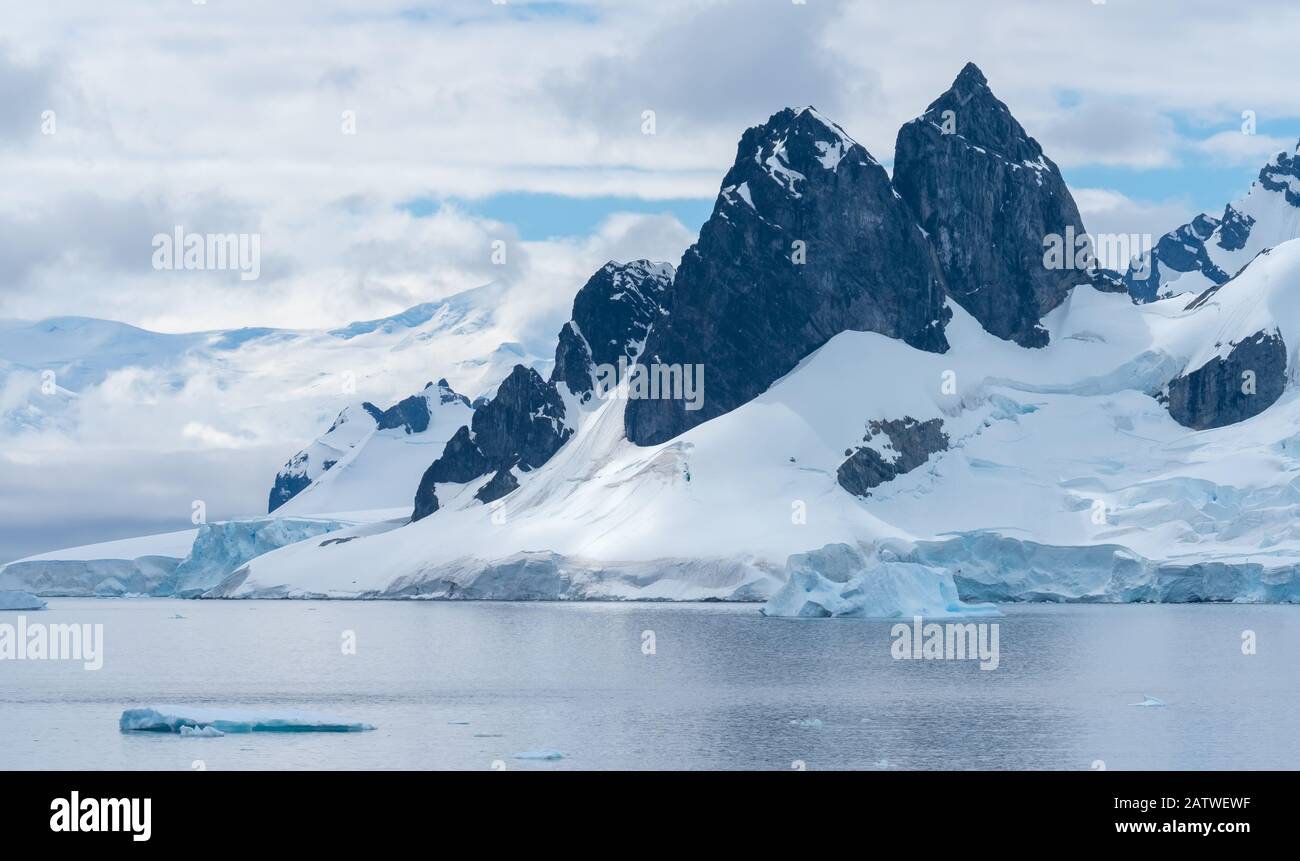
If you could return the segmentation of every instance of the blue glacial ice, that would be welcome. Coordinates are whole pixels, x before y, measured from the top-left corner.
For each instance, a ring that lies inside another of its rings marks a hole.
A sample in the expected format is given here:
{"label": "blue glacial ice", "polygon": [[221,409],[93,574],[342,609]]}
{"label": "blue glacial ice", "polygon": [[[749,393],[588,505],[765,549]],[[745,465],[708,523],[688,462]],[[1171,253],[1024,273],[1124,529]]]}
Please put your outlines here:
{"label": "blue glacial ice", "polygon": [[515,759],[526,760],[556,761],[564,758],[565,754],[558,750],[542,748],[513,754]]}
{"label": "blue glacial ice", "polygon": [[868,554],[846,544],[830,544],[818,550],[790,556],[786,563],[787,581],[769,600],[761,612],[768,616],[807,618],[844,617],[885,618],[938,618],[998,613],[996,608],[987,604],[967,604],[960,599],[952,575],[939,568],[899,560],[887,551],[882,555]]}
{"label": "blue glacial ice", "polygon": [[177,597],[196,597],[220,583],[225,577],[252,559],[279,548],[341,529],[350,524],[326,519],[286,518],[273,517],[205,524],[199,530],[189,555],[176,568],[171,579],[162,592]]}
{"label": "blue glacial ice", "polygon": [[0,610],[40,610],[46,608],[46,602],[27,592],[15,591],[0,591]]}
{"label": "blue glacial ice", "polygon": [[227,709],[170,705],[123,710],[119,724],[121,732],[148,732],[187,735],[206,735],[209,728],[224,734],[260,732],[357,732],[373,730],[375,726],[341,717],[311,712],[288,710],[261,710]]}
{"label": "blue glacial ice", "polygon": [[224,737],[225,733],[215,727],[210,725],[204,726],[194,726],[182,725],[179,729],[179,735],[182,737]]}
{"label": "blue glacial ice", "polygon": [[898,558],[951,572],[963,600],[995,602],[1036,601],[1115,603],[1150,602],[1187,603],[1216,602],[1272,603],[1300,603],[1300,561],[1281,555],[1256,554],[1257,561],[1201,559],[1183,562],[1150,560],[1121,545],[1056,546],[985,532],[971,532],[945,540],[917,542],[910,550],[898,549]]}

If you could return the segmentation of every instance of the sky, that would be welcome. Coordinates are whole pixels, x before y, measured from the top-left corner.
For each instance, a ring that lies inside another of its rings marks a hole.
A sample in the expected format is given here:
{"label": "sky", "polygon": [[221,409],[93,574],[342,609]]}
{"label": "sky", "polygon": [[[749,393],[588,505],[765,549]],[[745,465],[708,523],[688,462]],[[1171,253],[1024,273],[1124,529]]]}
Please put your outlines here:
{"label": "sky", "polygon": [[[785,107],[811,105],[833,118],[889,169],[897,130],[945,90],[968,60],[979,64],[993,89],[1063,171],[1091,231],[1160,234],[1243,195],[1268,157],[1300,140],[1300,111],[1292,73],[1300,6],[1287,0],[1226,3],[1221,0],[907,0],[589,0],[585,2],[366,0],[46,0],[5,6],[0,35],[0,318],[97,317],[170,333],[248,326],[320,328],[380,317],[491,282],[505,285],[501,329],[542,351],[567,315],[574,293],[607,259],[678,261],[709,214],[742,132]],[[171,444],[159,436],[150,463],[123,460],[112,446],[140,415],[124,409],[123,428],[89,415],[82,431],[58,439],[0,441],[0,502],[32,519],[0,524],[0,561],[17,553],[4,534],[26,536],[23,552],[72,543],[58,517],[72,488],[105,522],[80,537],[98,540],[175,522],[175,514],[124,498],[124,476],[147,474],[157,487],[227,480],[228,516],[264,499],[273,468],[310,439],[255,439],[263,458],[253,465],[228,446],[198,450],[178,429]],[[261,246],[259,277],[154,268],[154,236],[184,232],[257,235]],[[172,416],[203,406],[215,427],[214,388],[195,385],[193,400],[172,404]],[[218,439],[244,439],[248,429],[227,409]],[[1254,117],[1253,134],[1243,134],[1244,113]],[[38,518],[50,535],[32,539]]]}
{"label": "sky", "polygon": [[[1243,193],[1268,156],[1300,139],[1300,115],[1289,74],[1300,13],[1293,3],[1138,0],[961,3],[739,0],[541,2],[474,0],[278,0],[143,0],[114,4],[55,0],[6,8],[0,39],[0,317],[98,316],[169,332],[244,325],[327,326],[381,315],[500,278],[489,252],[495,239],[516,246],[528,261],[508,275],[540,307],[557,314],[602,258],[648,257],[676,262],[708,214],[741,132],[785,106],[812,104],[838,121],[888,167],[897,127],[926,108],[969,59],[981,65],[993,88],[1062,168],[1092,231],[1162,233]],[[151,264],[151,238],[178,225],[195,232],[259,233],[263,268],[255,282],[224,272],[157,271]],[[1256,134],[1241,134],[1243,111],[1255,112]],[[645,112],[654,111],[654,134],[645,134]]]}

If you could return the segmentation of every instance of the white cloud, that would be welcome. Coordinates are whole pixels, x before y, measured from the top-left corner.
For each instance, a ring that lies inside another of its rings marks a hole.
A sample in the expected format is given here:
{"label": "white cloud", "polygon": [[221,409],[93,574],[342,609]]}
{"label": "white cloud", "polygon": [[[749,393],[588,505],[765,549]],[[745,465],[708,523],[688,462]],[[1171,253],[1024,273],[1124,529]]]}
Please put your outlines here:
{"label": "white cloud", "polygon": [[1212,157],[1219,163],[1224,165],[1261,167],[1274,155],[1282,151],[1293,152],[1296,144],[1294,140],[1255,134],[1244,134],[1239,131],[1230,130],[1218,133],[1196,144],[1195,148],[1204,154]]}
{"label": "white cloud", "polygon": [[[245,324],[319,325],[379,314],[485,281],[480,241],[512,229],[453,213],[440,220],[408,218],[393,207],[416,196],[476,198],[503,191],[666,198],[714,196],[743,129],[790,103],[813,103],[830,113],[880,158],[889,161],[897,128],[936,97],[968,59],[981,63],[995,90],[1062,165],[1172,165],[1188,144],[1166,118],[1175,111],[1216,123],[1253,109],[1263,118],[1296,113],[1288,68],[1300,11],[1280,0],[1239,7],[1212,1],[1089,4],[886,2],[751,3],[738,0],[664,0],[651,4],[596,0],[578,5],[413,4],[405,0],[374,0],[363,7],[341,0],[229,1],[199,5],[154,0],[123,8],[88,2],[24,5],[6,10],[7,41],[0,50],[0,171],[8,180],[0,214],[6,282],[0,286],[0,317],[82,312],[168,329]],[[220,276],[145,271],[141,255],[152,235],[176,224],[199,230],[255,229],[263,233],[263,277],[251,287]],[[1212,138],[1203,151],[1248,161],[1247,143]],[[1187,45],[1251,46],[1215,64]],[[44,103],[58,108],[58,134],[35,134]],[[629,235],[618,256],[656,256]],[[641,134],[641,112],[658,111],[657,134]],[[343,134],[342,112],[355,111],[357,134]]]}

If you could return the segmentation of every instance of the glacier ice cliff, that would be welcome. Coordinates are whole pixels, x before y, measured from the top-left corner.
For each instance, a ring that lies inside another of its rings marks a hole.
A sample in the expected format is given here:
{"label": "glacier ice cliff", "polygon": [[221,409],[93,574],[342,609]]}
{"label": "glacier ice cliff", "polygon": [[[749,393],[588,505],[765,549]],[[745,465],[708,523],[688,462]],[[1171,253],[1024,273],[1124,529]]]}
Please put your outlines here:
{"label": "glacier ice cliff", "polygon": [[910,618],[917,616],[934,618],[997,613],[993,605],[964,603],[950,573],[940,568],[878,556],[869,556],[846,544],[833,544],[811,552],[791,556],[787,565],[787,580],[780,590],[768,600],[762,612],[768,616],[811,618],[835,617]]}

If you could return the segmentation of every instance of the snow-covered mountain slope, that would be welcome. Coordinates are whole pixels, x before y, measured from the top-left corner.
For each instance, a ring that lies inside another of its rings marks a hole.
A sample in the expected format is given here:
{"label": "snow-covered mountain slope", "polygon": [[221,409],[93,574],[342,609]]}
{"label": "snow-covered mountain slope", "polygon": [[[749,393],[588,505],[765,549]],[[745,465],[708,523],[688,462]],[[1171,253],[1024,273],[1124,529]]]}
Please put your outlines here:
{"label": "snow-covered mountain slope", "polygon": [[1265,165],[1245,196],[1227,205],[1221,217],[1203,214],[1162,237],[1151,252],[1131,265],[1124,279],[1135,301],[1145,302],[1188,293],[1198,294],[1233,277],[1260,252],[1300,236],[1300,144],[1293,153],[1280,152]]}
{"label": "snow-covered mountain slope", "polygon": [[453,391],[445,378],[383,412],[369,402],[346,407],[325,434],[291,459],[276,477],[271,493],[268,510],[282,514],[300,514],[381,509],[409,509],[422,473],[439,455],[456,430],[469,422],[474,411],[468,398]]}
{"label": "snow-covered mountain slope", "polygon": [[0,320],[0,435],[17,435],[26,430],[71,432],[93,424],[95,416],[85,415],[76,402],[110,391],[113,397],[136,396],[143,400],[194,402],[195,418],[237,438],[241,428],[223,426],[218,416],[224,414],[250,424],[291,422],[290,430],[327,424],[343,404],[361,397],[380,403],[393,403],[424,381],[444,377],[472,398],[490,393],[517,363],[549,371],[551,357],[537,358],[520,341],[523,334],[496,322],[504,287],[487,285],[386,318],[355,323],[329,331],[255,328],[181,334],[154,333],[110,321],[64,317],[32,322]]}
{"label": "snow-covered mountain slope", "polygon": [[[286,460],[325,431],[346,406],[366,401],[387,407],[442,376],[471,399],[491,393],[517,363],[549,373],[557,319],[546,309],[544,327],[529,309],[503,307],[504,287],[488,285],[390,317],[326,330],[249,329],[162,335],[107,321],[65,318],[35,322],[0,321],[0,562],[64,545],[91,543],[130,534],[159,532],[189,523],[194,501],[204,501],[211,520],[265,513],[271,479]],[[410,481],[412,490],[425,461]]]}
{"label": "snow-covered mountain slope", "polygon": [[[1300,531],[1294,524],[1300,501],[1300,396],[1292,385],[1269,411],[1228,428],[1189,433],[1152,396],[1201,356],[1206,341],[1256,324],[1224,329],[1251,301],[1229,307],[1230,291],[1255,296],[1262,283],[1279,304],[1300,288],[1300,242],[1260,259],[1269,268],[1246,274],[1194,309],[1173,300],[1135,307],[1125,295],[1076,290],[1043,321],[1052,337],[1027,363],[1025,349],[989,334],[958,306],[948,327],[949,354],[932,354],[875,333],[842,332],[758,398],[657,447],[635,447],[622,435],[623,400],[609,399],[581,412],[577,433],[546,465],[520,478],[520,488],[491,506],[474,500],[478,480],[444,494],[442,511],[413,525],[339,546],[294,545],[252,560],[213,594],[256,595],[632,598],[766,598],[780,586],[787,557],[835,543],[893,548],[901,559],[944,565],[967,590],[1005,598],[1046,597],[1099,600],[1300,599]],[[929,453],[920,465],[855,497],[836,479],[847,455],[869,435],[869,424],[905,419],[941,422],[947,448]]]}
{"label": "snow-covered mountain slope", "polygon": [[480,486],[475,498],[488,504],[518,487],[517,474],[542,466],[570,437],[575,429],[570,417],[578,406],[604,391],[638,359],[648,334],[667,314],[665,295],[676,271],[668,264],[640,260],[627,263],[608,262],[588,280],[575,296],[571,319],[560,331],[555,352],[555,364],[549,380],[524,365],[517,365],[491,398],[479,404],[470,422],[460,428],[421,477],[414,499],[413,520],[419,520],[439,510],[438,484],[461,484],[493,473],[492,480]]}

